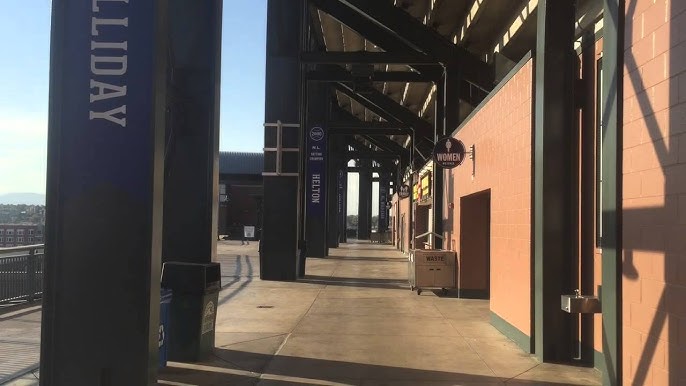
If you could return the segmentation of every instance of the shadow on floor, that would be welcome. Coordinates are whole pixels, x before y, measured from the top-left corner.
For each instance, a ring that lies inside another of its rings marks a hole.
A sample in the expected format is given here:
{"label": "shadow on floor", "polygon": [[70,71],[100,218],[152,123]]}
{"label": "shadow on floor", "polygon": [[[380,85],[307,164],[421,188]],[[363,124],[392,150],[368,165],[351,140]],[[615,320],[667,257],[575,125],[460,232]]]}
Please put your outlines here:
{"label": "shadow on floor", "polygon": [[310,275],[306,275],[303,279],[299,279],[298,282],[303,283],[325,285],[336,286],[355,287],[370,288],[393,289],[408,289],[409,285],[400,280],[394,279],[373,279],[357,278],[337,277]]}
{"label": "shadow on floor", "polygon": [[582,385],[584,383],[572,383],[510,379],[504,379],[499,377],[456,372],[424,370],[338,361],[286,356],[278,356],[217,348],[213,358],[201,363],[191,365],[185,364],[172,364],[159,372],[160,384],[175,384],[204,386],[213,385],[271,385],[277,386],[296,385],[389,385],[393,384],[412,385],[425,385],[429,384],[444,385],[452,384],[482,386],[496,385],[531,386],[537,385],[564,386]]}
{"label": "shadow on floor", "polygon": [[[334,260],[351,261],[374,262],[384,262],[401,263],[407,260],[399,257],[398,258],[378,257],[367,257],[345,256],[331,255],[323,260],[336,261]],[[312,259],[311,257],[307,259]]]}

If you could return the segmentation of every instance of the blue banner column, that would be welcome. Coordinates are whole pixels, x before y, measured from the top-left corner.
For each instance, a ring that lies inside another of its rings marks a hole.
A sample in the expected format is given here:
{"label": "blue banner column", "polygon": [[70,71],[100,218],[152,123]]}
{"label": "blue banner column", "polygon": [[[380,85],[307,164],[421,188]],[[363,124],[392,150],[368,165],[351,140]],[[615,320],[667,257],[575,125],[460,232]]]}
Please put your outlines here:
{"label": "blue banner column", "polygon": [[300,22],[305,16],[304,0],[294,0],[286,2],[280,0],[269,0],[267,5],[266,68],[265,97],[265,148],[263,212],[263,231],[260,246],[260,278],[264,280],[293,280],[297,278],[298,267],[297,260],[299,228],[299,182],[300,154],[301,88],[302,82],[299,55],[304,40]]}
{"label": "blue banner column", "polygon": [[178,261],[204,263],[215,260],[219,206],[218,202],[219,110],[221,39],[221,0],[190,1],[184,0],[169,0],[169,36],[168,109],[165,157],[163,261]]}
{"label": "blue banner column", "polygon": [[388,230],[389,218],[388,214],[389,212],[388,208],[389,186],[389,182],[390,180],[388,172],[381,172],[379,180],[379,203],[378,228],[379,232],[383,232]]}
{"label": "blue banner column", "polygon": [[142,1],[77,1],[53,0],[48,143],[47,208],[45,282],[42,311],[40,384],[48,386],[139,385],[156,384],[157,371],[162,233],[163,163],[165,116],[166,2]]}
{"label": "blue banner column", "polygon": [[307,257],[323,258],[328,255],[327,230],[327,160],[328,156],[327,145],[328,139],[325,125],[327,120],[327,104],[330,103],[328,84],[319,82],[309,82],[307,95],[306,160],[306,180],[305,184],[306,198],[305,229],[306,251]]}

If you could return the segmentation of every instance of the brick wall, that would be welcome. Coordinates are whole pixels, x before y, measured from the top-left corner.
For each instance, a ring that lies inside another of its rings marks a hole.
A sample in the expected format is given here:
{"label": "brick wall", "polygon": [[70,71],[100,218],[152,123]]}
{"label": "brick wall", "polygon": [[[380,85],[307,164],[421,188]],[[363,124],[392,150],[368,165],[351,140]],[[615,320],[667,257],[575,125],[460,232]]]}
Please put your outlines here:
{"label": "brick wall", "polygon": [[531,290],[531,253],[532,117],[533,67],[531,59],[469,121],[456,136],[468,147],[474,144],[476,148],[476,161],[475,175],[472,179],[472,160],[466,159],[464,164],[447,173],[445,186],[452,186],[452,193],[444,194],[444,207],[453,212],[444,215],[452,222],[451,231],[446,232],[447,248],[458,250],[458,259],[462,258],[459,250],[460,230],[460,198],[491,189],[491,270],[490,274],[491,296],[490,306],[492,311],[525,334],[530,336]]}
{"label": "brick wall", "polygon": [[686,0],[638,0],[626,2],[625,64],[624,76],[623,177],[622,201],[623,207],[623,384],[628,385],[686,385]]}

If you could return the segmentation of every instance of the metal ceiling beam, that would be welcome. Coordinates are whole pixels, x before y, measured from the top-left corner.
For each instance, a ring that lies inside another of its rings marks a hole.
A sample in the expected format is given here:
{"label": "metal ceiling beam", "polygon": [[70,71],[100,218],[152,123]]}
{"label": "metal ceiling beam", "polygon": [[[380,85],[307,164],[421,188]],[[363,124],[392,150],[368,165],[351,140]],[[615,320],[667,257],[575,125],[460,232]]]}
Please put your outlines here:
{"label": "metal ceiling beam", "polygon": [[454,43],[461,43],[464,39],[468,37],[470,27],[477,21],[483,12],[486,7],[481,6],[487,0],[474,0],[472,4],[468,13],[464,16],[463,20],[455,34],[455,38]]}
{"label": "metal ceiling beam", "polygon": [[358,52],[329,52],[318,51],[314,52],[305,52],[301,53],[301,62],[309,64],[401,64],[412,65],[416,64],[427,65],[440,66],[436,59],[419,53],[406,52],[400,53],[378,52],[356,51]]}
{"label": "metal ceiling beam", "polygon": [[368,100],[362,97],[356,93],[348,86],[346,86],[342,83],[335,83],[334,88],[350,98],[363,106],[387,121],[398,124],[409,125],[409,124],[401,121],[400,119],[379,107]]}
{"label": "metal ceiling beam", "polygon": [[400,159],[402,156],[388,152],[360,151],[350,151],[343,154],[350,159],[368,159],[381,160]]}
{"label": "metal ceiling beam", "polygon": [[[387,52],[415,52],[422,53],[424,52],[422,48],[401,39],[391,31],[383,27],[373,23],[368,19],[354,10],[338,1],[320,0],[312,0],[312,4],[319,9],[362,36],[380,48]],[[436,72],[436,68],[432,66],[420,65],[414,65],[411,67],[423,74],[431,74]]]}
{"label": "metal ceiling beam", "polygon": [[412,133],[411,129],[390,129],[370,128],[366,127],[348,128],[343,127],[339,128],[333,128],[329,128],[331,135],[356,135],[377,136],[400,135],[411,135]]}
{"label": "metal ceiling beam", "polygon": [[333,121],[328,123],[328,127],[336,129],[337,128],[355,129],[359,128],[380,129],[388,129],[397,131],[406,130],[410,129],[409,125],[400,124],[387,122],[367,122],[359,120],[354,120],[350,121]]}
{"label": "metal ceiling beam", "polygon": [[[409,71],[375,71],[368,80],[375,82],[432,82],[438,79],[433,75],[427,75]],[[356,78],[343,68],[339,69],[313,70],[308,72],[307,77],[308,81],[335,82],[352,82],[356,80]]]}
{"label": "metal ceiling beam", "polygon": [[374,88],[366,89],[364,94],[360,94],[349,85],[342,83],[335,83],[338,90],[354,99],[377,114],[385,118],[386,116],[391,117],[400,122],[402,122],[414,128],[417,140],[423,138],[433,143],[433,126],[428,122],[418,116],[410,110],[405,107],[400,105],[395,101]]}
{"label": "metal ceiling beam", "polygon": [[490,52],[500,52],[516,35],[520,31],[522,26],[528,21],[530,16],[535,15],[538,5],[538,0],[530,0],[521,5],[521,6],[516,12],[510,23],[508,28],[504,32],[502,36],[496,41],[494,46]]}
{"label": "metal ceiling beam", "polygon": [[463,79],[489,92],[493,87],[493,72],[490,66],[463,48],[456,45],[433,29],[427,26],[391,2],[383,1],[355,0],[317,0],[321,2],[341,2],[369,19],[374,23],[391,31],[401,39],[415,46],[420,47],[427,54],[446,66],[458,65]]}
{"label": "metal ceiling beam", "polygon": [[372,136],[362,135],[363,138],[369,142],[380,148],[393,153],[401,155],[403,157],[410,157],[410,151],[396,142],[391,140],[387,137]]}

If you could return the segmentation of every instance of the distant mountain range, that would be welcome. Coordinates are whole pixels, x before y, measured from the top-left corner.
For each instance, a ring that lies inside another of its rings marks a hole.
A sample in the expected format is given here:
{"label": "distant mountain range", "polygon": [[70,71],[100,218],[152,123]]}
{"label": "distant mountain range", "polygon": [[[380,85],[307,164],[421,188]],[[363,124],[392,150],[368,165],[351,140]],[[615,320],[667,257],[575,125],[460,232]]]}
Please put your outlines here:
{"label": "distant mountain range", "polygon": [[6,194],[0,194],[0,204],[4,204],[15,205],[19,204],[34,205],[45,205],[45,194],[29,193],[8,193]]}

